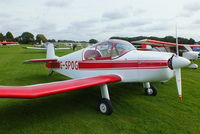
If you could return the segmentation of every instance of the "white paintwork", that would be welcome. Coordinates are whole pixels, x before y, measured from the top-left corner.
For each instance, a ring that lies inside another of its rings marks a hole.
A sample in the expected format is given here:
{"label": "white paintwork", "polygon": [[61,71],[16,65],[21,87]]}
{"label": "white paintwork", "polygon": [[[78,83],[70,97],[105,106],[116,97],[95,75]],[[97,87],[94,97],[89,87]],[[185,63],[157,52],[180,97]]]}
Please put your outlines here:
{"label": "white paintwork", "polygon": [[143,85],[144,88],[150,88],[150,83],[148,82],[144,82]]}
{"label": "white paintwork", "polygon": [[190,60],[194,60],[198,59],[199,53],[200,52],[191,51],[187,51],[189,52],[183,52],[183,55],[181,55],[185,58],[189,59]]}
{"label": "white paintwork", "polygon": [[[64,68],[60,69],[53,69],[54,71],[64,75],[75,79],[80,78],[84,78],[96,76],[103,75],[115,74],[120,76],[122,78],[122,82],[146,82],[165,81],[171,79],[174,75],[174,71],[169,68],[159,69],[142,69],[122,70],[97,70],[67,70]],[[158,52],[150,51],[141,51],[133,50],[118,58],[113,60],[126,60],[167,60],[171,58],[173,54],[171,53]],[[72,53],[58,58],[58,61],[62,62],[63,65],[66,61],[82,61],[82,54],[84,50],[84,49]],[[189,62],[188,60],[187,64]]]}
{"label": "white paintwork", "polygon": [[174,56],[172,59],[172,66],[174,69],[181,68],[188,65],[189,63],[190,65],[190,61],[185,58],[178,56]]}
{"label": "white paintwork", "polygon": [[178,68],[176,70],[175,68],[176,80],[176,81],[178,92],[179,98],[180,96],[182,100],[182,88],[181,75],[181,70],[182,69]]}
{"label": "white paintwork", "polygon": [[106,99],[110,100],[108,89],[107,84],[104,84],[100,85],[101,90],[101,94],[102,98],[106,98]]}
{"label": "white paintwork", "polygon": [[[75,79],[80,78],[84,78],[102,75],[106,75],[113,74],[119,75],[122,79],[122,82],[145,82],[164,81],[170,79],[174,76],[174,71],[169,68],[159,69],[142,69],[122,70],[97,70],[67,70],[64,68],[60,69],[52,69],[55,71],[66,76],[68,76]],[[117,60],[143,60],[167,60],[171,58],[173,54],[169,53],[162,53],[158,52],[148,51],[143,52],[143,51],[132,50],[126,54],[114,60]],[[80,50],[62,57],[58,58],[58,61],[64,63],[69,60],[70,61],[82,61],[82,54],[84,50],[82,50],[84,49]]]}
{"label": "white paintwork", "polygon": [[196,64],[192,64],[188,66],[189,68],[193,69],[197,69],[198,67],[198,65]]}
{"label": "white paintwork", "polygon": [[182,45],[184,46],[186,50],[191,51],[193,51],[191,47],[189,46],[191,45]]}
{"label": "white paintwork", "polygon": [[55,54],[54,44],[53,46],[53,44],[49,44],[48,49],[46,56],[47,59],[53,59],[58,58]]}

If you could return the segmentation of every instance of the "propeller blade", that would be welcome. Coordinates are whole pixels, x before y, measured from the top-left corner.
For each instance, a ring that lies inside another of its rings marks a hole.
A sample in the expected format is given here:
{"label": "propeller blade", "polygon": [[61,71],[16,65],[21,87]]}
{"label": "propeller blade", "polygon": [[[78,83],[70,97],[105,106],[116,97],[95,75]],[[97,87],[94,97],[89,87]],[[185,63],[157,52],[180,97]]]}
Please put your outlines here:
{"label": "propeller blade", "polygon": [[177,29],[177,25],[177,23],[175,29],[176,27],[175,31],[176,35],[176,55],[179,56],[179,53],[178,42]]}
{"label": "propeller blade", "polygon": [[175,69],[175,71],[176,81],[178,93],[180,100],[182,100],[182,88],[181,75],[181,70],[182,69],[179,68]]}

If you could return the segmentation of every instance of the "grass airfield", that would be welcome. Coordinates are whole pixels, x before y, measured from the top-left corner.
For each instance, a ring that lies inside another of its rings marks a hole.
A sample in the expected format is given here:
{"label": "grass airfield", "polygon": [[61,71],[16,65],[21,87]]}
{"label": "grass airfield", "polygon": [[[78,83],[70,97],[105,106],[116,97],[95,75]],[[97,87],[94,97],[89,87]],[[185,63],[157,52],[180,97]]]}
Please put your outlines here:
{"label": "grass airfield", "polygon": [[[111,116],[106,116],[97,112],[97,101],[101,98],[99,86],[88,88],[83,90],[73,91],[46,97],[34,99],[8,99],[4,98],[0,99],[0,134],[66,134],[135,134],[189,134],[196,134],[200,132],[200,69],[194,70],[186,68],[182,69],[183,101],[179,101],[176,87],[175,78],[164,84],[158,83],[153,83],[158,89],[158,95],[155,97],[149,96],[145,96],[142,84],[136,83],[131,83],[127,84],[121,83],[109,84],[109,90],[114,112]],[[32,50],[24,49],[20,46],[0,47],[0,85],[10,85],[14,86],[18,85],[30,85],[35,84],[70,79],[54,72],[53,76],[48,77],[49,70],[42,64],[22,64],[22,62],[28,59],[45,58],[46,54],[44,50]],[[71,52],[71,50],[57,50],[56,53],[59,56],[64,55]],[[200,60],[194,62],[200,66]]]}

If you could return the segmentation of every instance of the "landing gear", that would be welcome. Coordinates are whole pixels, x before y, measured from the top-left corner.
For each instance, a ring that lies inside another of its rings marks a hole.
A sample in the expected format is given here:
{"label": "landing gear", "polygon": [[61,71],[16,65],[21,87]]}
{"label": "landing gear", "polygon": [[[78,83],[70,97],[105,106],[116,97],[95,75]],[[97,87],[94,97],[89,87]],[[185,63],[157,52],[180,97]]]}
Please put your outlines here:
{"label": "landing gear", "polygon": [[107,84],[104,84],[100,86],[101,90],[102,99],[99,101],[98,108],[98,112],[99,110],[102,114],[107,115],[111,115],[113,111],[112,108],[112,106],[109,95]]}
{"label": "landing gear", "polygon": [[49,72],[48,77],[49,75],[49,77],[53,75],[54,71],[52,70],[53,71]]}
{"label": "landing gear", "polygon": [[156,96],[157,94],[157,88],[148,82],[144,82],[146,83],[143,83],[143,87],[145,88],[145,94],[148,96]]}
{"label": "landing gear", "polygon": [[103,114],[108,115],[112,114],[113,110],[112,112],[112,105],[110,100],[104,98],[100,100],[98,106],[98,110]]}

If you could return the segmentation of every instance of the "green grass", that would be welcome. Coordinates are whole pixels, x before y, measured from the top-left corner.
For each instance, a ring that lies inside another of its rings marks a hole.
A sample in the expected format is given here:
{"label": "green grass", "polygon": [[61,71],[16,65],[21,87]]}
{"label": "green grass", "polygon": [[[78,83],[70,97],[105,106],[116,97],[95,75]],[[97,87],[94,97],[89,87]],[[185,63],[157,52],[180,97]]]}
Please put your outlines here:
{"label": "green grass", "polygon": [[[200,69],[194,70],[186,68],[182,69],[183,89],[183,102],[179,101],[176,89],[175,78],[164,84],[158,83],[154,83],[158,89],[158,93],[157,97],[145,96],[141,83],[130,84],[118,83],[109,85],[110,95],[114,110],[113,114],[110,116],[103,115],[96,111],[97,103],[100,98],[100,91],[98,86],[96,87],[88,88],[84,90],[74,91],[56,95],[35,99],[0,99],[0,134],[115,134],[180,134],[198,134],[200,131],[200,92],[199,87],[200,73]],[[41,50],[32,50],[22,49],[21,46],[13,46],[9,48],[0,48],[0,85],[26,85],[64,80],[69,78],[56,73],[52,77],[48,77],[49,70],[45,68],[43,64],[30,64],[26,65],[21,63],[25,60],[35,58],[45,58],[45,51]],[[56,54],[60,56],[70,52],[72,50],[58,50]],[[195,62],[200,66],[200,60]]]}

